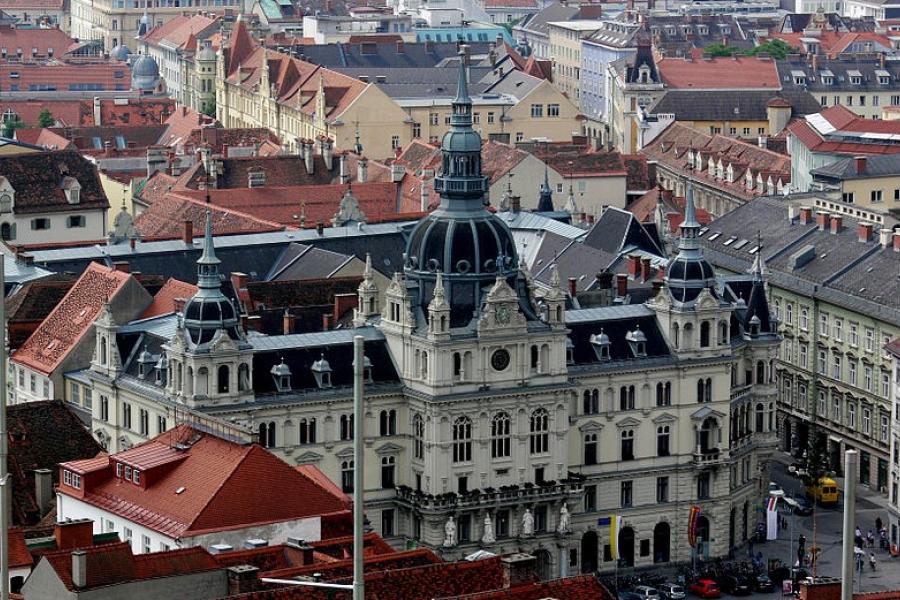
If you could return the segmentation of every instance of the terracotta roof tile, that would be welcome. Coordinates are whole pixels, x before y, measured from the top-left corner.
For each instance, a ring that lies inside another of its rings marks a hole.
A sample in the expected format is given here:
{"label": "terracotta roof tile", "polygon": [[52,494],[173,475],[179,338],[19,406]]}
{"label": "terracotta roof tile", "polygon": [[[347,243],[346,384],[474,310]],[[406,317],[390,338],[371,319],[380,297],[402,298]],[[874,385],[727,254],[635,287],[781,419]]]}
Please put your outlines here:
{"label": "terracotta roof tile", "polygon": [[196,49],[197,37],[211,31],[219,21],[218,17],[211,17],[201,14],[179,15],[162,24],[149,30],[142,39],[150,45],[159,45],[164,42],[167,49],[176,48],[182,50],[192,51]]}
{"label": "terracotta roof tile", "polygon": [[14,155],[0,156],[0,171],[15,191],[15,204],[17,213],[69,212],[73,210],[73,205],[68,202],[63,186],[69,177],[76,179],[81,187],[78,207],[85,210],[96,209],[107,209],[109,205],[94,164],[75,151],[56,151]]}
{"label": "terracotta roof tile", "polygon": [[679,58],[664,58],[655,62],[661,78],[670,89],[688,88],[695,89],[767,89],[776,90],[781,88],[775,61],[752,58],[721,58],[698,60],[687,60]]}
{"label": "terracotta roof tile", "polygon": [[182,236],[185,221],[192,221],[194,233],[199,236],[205,227],[206,211],[211,210],[214,235],[229,235],[277,231],[282,230],[284,226],[236,210],[223,208],[216,205],[208,206],[201,200],[196,200],[174,193],[167,193],[154,201],[150,207],[140,214],[135,222],[143,238],[166,239],[178,238]]}
{"label": "terracotta roof tile", "polygon": [[[170,537],[188,537],[202,533],[246,528],[252,525],[282,522],[327,515],[349,515],[345,505],[268,451],[255,444],[240,444],[181,425],[135,448],[109,457],[109,466],[95,479],[85,479],[83,501]],[[158,473],[145,479],[145,487],[128,483],[116,477],[111,465],[121,456],[131,464],[157,466]],[[79,461],[62,465],[74,469],[96,463]],[[280,493],[276,495],[268,493],[272,481],[278,481]],[[62,485],[59,493],[78,493]],[[186,446],[185,450],[172,450],[175,444]]]}
{"label": "terracotta roof tile", "polygon": [[113,298],[130,278],[129,274],[92,262],[88,266],[79,279],[41,325],[11,357],[13,362],[27,366],[42,373],[49,374],[63,361],[68,354],[89,330],[107,298]]}
{"label": "terracotta roof tile", "polygon": [[[62,56],[67,49],[76,41],[60,29],[52,28],[33,28],[0,26],[0,46],[6,49],[9,55],[15,56],[18,48],[22,49],[24,58],[32,58],[32,49],[37,49],[36,57],[47,57],[51,48],[54,56]],[[8,8],[5,0],[2,8]]]}
{"label": "terracotta roof tile", "polygon": [[180,281],[174,278],[169,278],[161,289],[157,292],[152,302],[140,316],[139,319],[144,319],[172,313],[176,312],[176,299],[180,298],[189,299],[195,295],[198,289],[196,285]]}
{"label": "terracotta roof tile", "polygon": [[0,62],[0,91],[27,91],[34,85],[47,92],[52,91],[70,91],[73,85],[86,84],[97,86],[106,91],[127,91],[131,87],[130,70],[127,64],[115,62],[67,62],[54,59],[37,62],[16,63]]}

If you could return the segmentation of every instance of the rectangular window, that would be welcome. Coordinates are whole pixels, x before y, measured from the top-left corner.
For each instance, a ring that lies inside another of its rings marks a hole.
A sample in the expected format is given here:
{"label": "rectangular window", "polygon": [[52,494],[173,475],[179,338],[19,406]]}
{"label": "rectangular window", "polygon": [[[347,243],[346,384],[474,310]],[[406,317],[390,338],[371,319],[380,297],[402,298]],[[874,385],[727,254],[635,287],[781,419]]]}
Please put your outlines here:
{"label": "rectangular window", "polygon": [[108,398],[102,394],[100,397],[100,418],[102,421],[109,422],[109,405]]}
{"label": "rectangular window", "polygon": [[492,124],[496,121],[495,120],[494,112],[488,112],[487,115],[487,122],[488,124]]}
{"label": "rectangular window", "polygon": [[83,215],[72,215],[67,218],[67,228],[82,228],[86,226],[86,217]]}
{"label": "rectangular window", "polygon": [[882,202],[882,190],[872,190],[870,193],[870,203],[878,203]]}
{"label": "rectangular window", "polygon": [[439,121],[439,117],[437,113],[429,113],[429,124],[432,126],[437,126]]}
{"label": "rectangular window", "polygon": [[415,138],[420,138],[421,136],[421,124],[419,123],[413,123],[412,128],[412,137]]}
{"label": "rectangular window", "polygon": [[516,142],[519,142],[523,141],[524,137],[524,134],[521,132],[516,132],[515,139]]}
{"label": "rectangular window", "polygon": [[865,333],[865,351],[870,353],[874,351],[875,339],[875,330],[868,328],[866,328]]}
{"label": "rectangular window", "polygon": [[873,367],[866,365],[864,368],[864,389],[869,392],[873,392]]}
{"label": "rectangular window", "polygon": [[139,412],[139,431],[141,435],[148,436],[149,434],[149,415],[148,411],[144,409],[140,409]]}
{"label": "rectangular window", "polygon": [[50,218],[36,218],[31,220],[31,230],[50,230]]}
{"label": "rectangular window", "polygon": [[467,542],[471,540],[471,515],[467,514],[461,514],[458,519],[457,523],[458,535],[458,540],[461,542]]}
{"label": "rectangular window", "polygon": [[122,426],[130,430],[132,425],[131,414],[131,407],[130,403],[123,402],[122,409]]}
{"label": "rectangular window", "polygon": [[669,477],[665,476],[666,477],[657,477],[656,488],[656,499],[657,503],[667,503],[669,500]]}
{"label": "rectangular window", "polygon": [[633,506],[633,482],[629,480],[621,482],[620,487],[620,506],[623,508],[627,508]]}
{"label": "rectangular window", "polygon": [[83,391],[84,407],[89,410],[92,409],[92,390],[86,386]]}
{"label": "rectangular window", "polygon": [[848,361],[849,377],[849,383],[854,386],[857,385],[857,379],[858,381],[857,372],[857,364],[855,360]]}
{"label": "rectangular window", "polygon": [[161,434],[167,431],[167,421],[165,417],[159,416],[157,418],[157,434]]}
{"label": "rectangular window", "polygon": [[394,151],[400,147],[400,140],[399,136],[395,135],[394,134],[391,138],[391,147]]}
{"label": "rectangular window", "polygon": [[125,541],[129,542],[129,545],[132,541],[133,537],[133,533],[131,529],[127,527],[123,527],[123,536]]}
{"label": "rectangular window", "polygon": [[833,337],[838,341],[842,341],[843,335],[843,323],[841,319],[835,318],[833,325]]}
{"label": "rectangular window", "polygon": [[865,435],[871,435],[871,409],[865,407],[862,412],[862,430]]}
{"label": "rectangular window", "polygon": [[473,115],[473,124],[478,125],[476,124],[480,124],[481,120],[481,116],[479,112],[474,112]]}
{"label": "rectangular window", "polygon": [[597,510],[597,500],[596,485],[584,486],[584,512],[593,512]]}
{"label": "rectangular window", "polygon": [[819,334],[821,336],[828,336],[828,313],[820,313]]}
{"label": "rectangular window", "polygon": [[149,536],[145,535],[142,535],[142,549],[143,553],[151,553],[151,542]]}
{"label": "rectangular window", "polygon": [[75,404],[81,404],[80,397],[80,388],[81,386],[73,382],[70,387],[70,401]]}
{"label": "rectangular window", "polygon": [[710,481],[711,481],[709,472],[703,472],[698,475],[697,482],[697,498],[702,500],[710,498]]}
{"label": "rectangular window", "polygon": [[850,327],[849,340],[850,345],[856,347],[859,345],[859,341],[858,326],[856,323],[850,323]]}
{"label": "rectangular window", "polygon": [[382,522],[381,533],[383,537],[392,537],[394,534],[394,530],[395,514],[393,509],[386,509],[381,512]]}
{"label": "rectangular window", "polygon": [[832,378],[840,380],[842,375],[842,360],[840,355],[834,355],[832,361],[833,359],[832,368]]}
{"label": "rectangular window", "polygon": [[555,103],[547,104],[547,117],[558,117],[560,113],[560,105]]}
{"label": "rectangular window", "polygon": [[497,510],[496,515],[495,522],[496,538],[504,538],[509,537],[509,527],[510,515],[508,510]]}

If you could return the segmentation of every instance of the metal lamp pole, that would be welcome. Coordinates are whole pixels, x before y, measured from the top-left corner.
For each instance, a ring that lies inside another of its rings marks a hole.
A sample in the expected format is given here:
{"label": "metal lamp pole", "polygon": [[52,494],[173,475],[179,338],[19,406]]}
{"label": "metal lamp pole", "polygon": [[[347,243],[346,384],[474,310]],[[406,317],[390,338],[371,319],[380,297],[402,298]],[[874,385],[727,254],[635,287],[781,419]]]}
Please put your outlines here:
{"label": "metal lamp pole", "polygon": [[0,254],[0,600],[9,600],[9,533],[11,481],[8,472],[8,445],[6,412],[7,406],[7,364],[5,290],[5,260]]}
{"label": "metal lamp pole", "polygon": [[354,396],[354,477],[353,500],[353,600],[364,600],[363,536],[364,520],[363,500],[364,494],[364,479],[363,475],[364,459],[364,436],[365,432],[364,421],[363,392],[364,356],[364,339],[362,335],[354,335],[354,360],[353,364],[354,380],[353,388]]}

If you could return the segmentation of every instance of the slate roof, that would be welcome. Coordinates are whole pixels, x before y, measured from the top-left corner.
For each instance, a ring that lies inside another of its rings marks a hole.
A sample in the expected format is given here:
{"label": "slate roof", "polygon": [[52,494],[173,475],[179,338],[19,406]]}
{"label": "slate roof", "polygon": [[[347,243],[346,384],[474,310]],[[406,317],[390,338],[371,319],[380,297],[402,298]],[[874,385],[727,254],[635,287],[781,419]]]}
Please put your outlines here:
{"label": "slate roof", "polygon": [[[364,69],[369,68],[392,69],[431,68],[439,66],[448,59],[456,59],[459,51],[457,43],[441,42],[432,42],[424,43],[404,42],[399,46],[395,44],[364,44],[338,43],[312,45],[297,49],[301,58],[316,64],[346,72],[345,69],[352,68]],[[491,45],[485,42],[471,42],[468,49],[472,57],[487,53]]]}
{"label": "slate roof", "polygon": [[28,339],[11,357],[11,361],[28,367],[45,374],[50,374],[65,359],[68,354],[88,332],[107,298],[112,299],[130,279],[130,275],[109,267],[105,267],[97,263],[90,263],[79,279],[62,300]]}
{"label": "slate roof", "polygon": [[694,49],[703,48],[714,43],[722,43],[726,37],[729,45],[739,48],[749,48],[754,46],[753,40],[739,24],[734,15],[705,14],[685,16],[681,15],[651,15],[646,20],[646,29],[650,32],[654,48],[664,51],[667,56],[690,56]]}
{"label": "slate roof", "polygon": [[45,400],[9,405],[7,409],[9,448],[9,471],[13,479],[12,506],[12,521],[14,525],[29,526],[37,524],[41,517],[35,494],[35,469],[51,469],[54,485],[59,483],[58,463],[67,461],[92,458],[103,450],[81,421],[61,400]]}
{"label": "slate roof", "polygon": [[809,172],[815,177],[822,177],[832,180],[850,180],[877,177],[890,177],[900,175],[900,155],[894,154],[878,155],[867,157],[865,161],[865,168],[861,173],[857,169],[857,162],[855,158],[845,158],[821,167],[813,169]]}
{"label": "slate roof", "polygon": [[[168,537],[180,538],[218,531],[241,529],[257,525],[330,515],[349,515],[345,505],[258,444],[239,444],[193,428],[188,425],[181,425],[147,442],[108,457],[108,465],[98,468],[95,461],[65,462],[61,467],[78,472],[90,472],[92,476],[83,480],[84,488],[82,501],[141,525]],[[115,474],[114,463],[123,462],[148,474],[144,485],[124,484]],[[78,496],[79,492],[62,484],[59,493]],[[279,494],[271,494],[269,489],[272,481],[278,481]],[[184,487],[178,495],[172,491]]]}
{"label": "slate roof", "polygon": [[[75,210],[88,210],[109,209],[109,204],[104,192],[95,166],[76,151],[58,151],[0,156],[0,171],[15,191],[15,213],[22,214],[69,212]],[[67,176],[76,179],[81,187],[79,204],[73,205],[68,202],[62,185]]]}
{"label": "slate roof", "polygon": [[[783,287],[805,295],[811,294],[814,284],[818,286],[817,296],[852,311],[861,312],[900,326],[900,254],[891,248],[882,248],[876,234],[870,242],[859,242],[857,231],[858,221],[844,214],[842,232],[819,231],[814,219],[809,224],[801,224],[798,219],[788,222],[788,203],[778,198],[762,197],[740,207],[712,222],[701,238],[705,246],[705,256],[715,266],[734,272],[747,272],[754,258],[749,252],[756,244],[757,231],[748,232],[746,223],[766,223],[759,230],[770,284]],[[799,253],[807,253],[811,260],[798,266],[791,259]],[[739,240],[747,240],[747,244],[739,244]],[[877,278],[877,285],[873,285],[873,277]]]}
{"label": "slate roof", "polygon": [[[667,92],[653,105],[647,110],[648,114],[675,114],[677,120],[686,121],[701,121],[768,120],[767,105],[773,98],[773,92],[769,90],[745,90],[741,91],[723,90],[712,91],[700,90],[675,89]],[[821,111],[821,104],[807,91],[793,90],[779,93],[776,97],[785,100],[792,109],[792,116],[801,116]]]}
{"label": "slate roof", "polygon": [[521,24],[516,26],[530,32],[534,32],[546,36],[549,34],[549,22],[566,21],[578,18],[580,10],[580,6],[557,3],[551,3],[541,10],[534,14],[527,17]]}
{"label": "slate roof", "polygon": [[79,588],[73,583],[72,568],[73,562],[70,549],[48,552],[43,557],[51,566],[65,587],[74,592],[83,593],[87,590],[126,584],[137,581],[216,570],[222,568],[205,549],[200,546],[162,552],[136,555],[132,553],[130,542],[97,545],[80,549],[85,552],[87,585]]}
{"label": "slate roof", "polygon": [[[792,55],[786,61],[775,61],[783,89],[804,89],[816,94],[829,93],[839,93],[851,91],[855,93],[884,91],[895,88],[900,80],[900,64],[894,61],[884,61],[883,65],[878,59],[856,56],[818,61],[815,70],[812,63],[799,55]],[[793,74],[796,70],[805,73],[805,82],[801,84],[795,83]],[[879,77],[876,71],[885,71],[889,76],[889,82],[879,84]],[[851,84],[851,72],[857,72],[863,77],[860,84]],[[826,83],[823,74],[827,75],[826,70],[833,75],[832,83]]]}
{"label": "slate roof", "polygon": [[338,269],[348,263],[354,257],[325,250],[309,245],[297,243],[292,243],[287,247],[266,278],[266,280],[286,281],[310,279],[326,279],[332,277]]}

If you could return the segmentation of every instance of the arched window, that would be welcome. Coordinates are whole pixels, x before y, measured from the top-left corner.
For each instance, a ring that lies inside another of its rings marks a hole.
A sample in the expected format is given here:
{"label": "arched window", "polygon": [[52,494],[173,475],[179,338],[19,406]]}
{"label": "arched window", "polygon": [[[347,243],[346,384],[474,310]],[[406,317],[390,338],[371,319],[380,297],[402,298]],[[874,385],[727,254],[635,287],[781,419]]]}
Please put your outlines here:
{"label": "arched window", "polygon": [[249,365],[243,363],[239,366],[238,373],[238,389],[242,392],[251,390],[250,374]]}
{"label": "arched window", "polygon": [[620,386],[620,410],[633,410],[635,407],[635,386],[632,385],[628,386]]}
{"label": "arched window", "polygon": [[258,430],[259,444],[266,448],[272,448],[276,446],[275,422],[270,422],[268,423],[260,423]]}
{"label": "arched window", "polygon": [[621,448],[622,460],[634,460],[634,430],[626,429],[621,432]]}
{"label": "arched window", "polygon": [[547,410],[543,408],[538,408],[532,412],[530,422],[530,450],[532,454],[541,454],[549,451],[549,414]]}
{"label": "arched window", "polygon": [[453,424],[453,430],[452,434],[453,440],[453,462],[455,463],[472,461],[472,422],[470,418],[466,416],[462,416],[456,418]]}
{"label": "arched window", "polygon": [[540,372],[540,364],[539,349],[537,345],[532,345],[530,348],[530,367],[532,372]]}
{"label": "arched window", "polygon": [[381,436],[391,436],[396,435],[396,410],[391,409],[389,410],[383,410],[380,412],[379,425],[379,431]]}
{"label": "arched window", "polygon": [[299,444],[303,445],[308,444],[316,444],[316,419],[314,418],[307,419],[302,417],[299,421]]}
{"label": "arched window", "polygon": [[392,456],[384,456],[381,460],[381,487],[384,489],[391,489],[395,487],[395,479],[396,457]]}
{"label": "arched window", "polygon": [[703,403],[708,401],[706,394],[706,388],[704,380],[702,378],[697,380],[697,399],[698,403]]}
{"label": "arched window", "polygon": [[230,368],[226,365],[222,365],[218,367],[217,378],[217,391],[221,394],[227,394],[229,391]]}
{"label": "arched window", "polygon": [[761,402],[756,405],[755,426],[755,430],[758,434],[764,431],[764,406]]}
{"label": "arched window", "polygon": [[422,460],[424,457],[424,438],[425,430],[424,419],[421,414],[415,414],[413,418],[414,451],[414,458]]}
{"label": "arched window", "polygon": [[106,365],[108,360],[107,349],[106,337],[101,335],[100,342],[100,361],[101,365]]}
{"label": "arched window", "polygon": [[598,462],[598,435],[595,433],[589,433],[584,435],[584,465],[596,465]]}
{"label": "arched window", "polygon": [[673,344],[675,349],[679,349],[680,337],[680,329],[678,323],[673,323]]}
{"label": "arched window", "polygon": [[756,373],[756,382],[761,384],[766,382],[765,371],[765,362],[761,360],[757,362]]}
{"label": "arched window", "polygon": [[656,404],[658,407],[671,406],[671,382],[668,381],[664,382],[658,382],[656,386]]}
{"label": "arched window", "polygon": [[354,461],[351,460],[341,462],[341,483],[342,491],[346,493],[353,493],[354,473]]}
{"label": "arched window", "polygon": [[710,325],[708,321],[702,321],[700,328],[700,344],[701,348],[706,348],[710,346]]}
{"label": "arched window", "polygon": [[584,414],[596,414],[600,412],[599,403],[599,391],[597,388],[592,390],[585,390],[583,393],[583,410]]}
{"label": "arched window", "polygon": [[667,425],[662,425],[657,427],[657,454],[661,457],[665,457],[670,455],[670,427]]}
{"label": "arched window", "polygon": [[726,345],[728,342],[728,324],[724,321],[720,321],[719,326],[719,334],[718,341],[719,345]]}
{"label": "arched window", "polygon": [[491,423],[491,452],[492,458],[502,458],[510,456],[511,428],[511,420],[509,415],[505,412],[500,412],[493,416]]}
{"label": "arched window", "polygon": [[340,440],[346,441],[354,439],[354,415],[350,414],[341,414],[339,421],[339,427],[340,429],[339,434]]}

